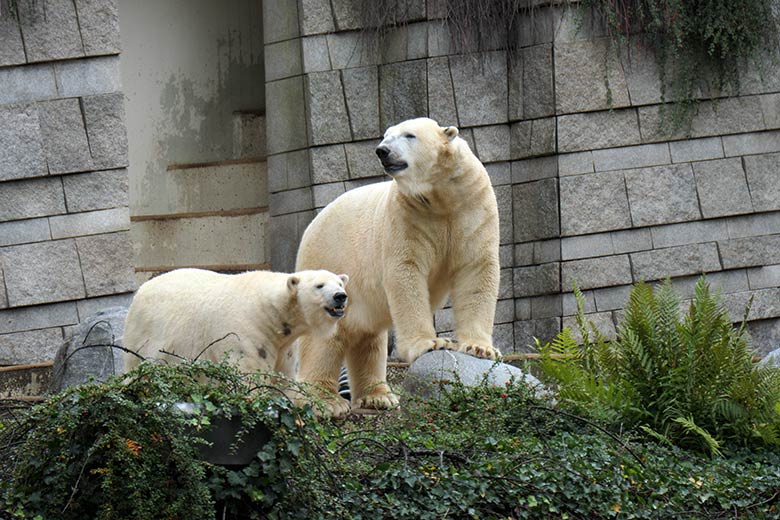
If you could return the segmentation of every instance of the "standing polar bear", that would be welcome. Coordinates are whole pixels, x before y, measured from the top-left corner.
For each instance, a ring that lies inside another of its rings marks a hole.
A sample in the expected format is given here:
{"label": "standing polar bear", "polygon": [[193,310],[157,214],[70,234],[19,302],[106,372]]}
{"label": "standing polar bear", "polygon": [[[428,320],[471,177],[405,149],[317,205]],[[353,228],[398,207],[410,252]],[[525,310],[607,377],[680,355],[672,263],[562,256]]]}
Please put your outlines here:
{"label": "standing polar bear", "polygon": [[[353,407],[392,408],[400,402],[386,383],[387,329],[394,325],[398,352],[409,362],[431,349],[452,349],[493,360],[501,355],[492,343],[493,321],[499,285],[499,221],[496,197],[485,169],[453,126],[444,128],[428,118],[418,118],[390,127],[375,151],[391,181],[364,186],[347,192],[329,204],[306,228],[297,256],[297,269],[326,269],[350,274],[350,309],[338,325],[336,334],[328,339],[305,334],[300,341],[299,379],[327,388],[329,405],[334,416],[346,413],[351,405],[337,395],[336,386],[341,364],[346,359]],[[432,314],[450,295],[458,342],[436,336]]]}
{"label": "standing polar bear", "polygon": [[[259,271],[230,275],[199,269],[178,269],[152,279],[141,286],[134,297],[126,318],[124,333],[124,347],[146,358],[158,358],[178,362],[182,358],[221,361],[227,354],[242,372],[251,373],[260,370],[279,372],[289,377],[295,377],[295,354],[291,344],[305,332],[315,338],[327,337],[335,333],[337,321],[343,316],[347,300],[345,289],[349,277],[322,270],[311,270],[291,274]],[[125,365],[128,370],[138,365],[142,359],[126,352]]]}

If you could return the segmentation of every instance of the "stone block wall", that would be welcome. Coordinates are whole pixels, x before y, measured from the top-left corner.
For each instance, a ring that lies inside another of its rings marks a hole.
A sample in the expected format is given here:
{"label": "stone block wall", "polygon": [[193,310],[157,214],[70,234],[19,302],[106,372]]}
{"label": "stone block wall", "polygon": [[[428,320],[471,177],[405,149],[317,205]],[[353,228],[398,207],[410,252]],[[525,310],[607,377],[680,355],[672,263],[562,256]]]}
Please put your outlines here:
{"label": "stone block wall", "polygon": [[[535,337],[545,340],[571,322],[575,307],[571,291],[574,281],[585,291],[588,317],[611,334],[632,282],[670,277],[686,298],[702,271],[722,292],[736,320],[750,295],[754,297],[750,326],[760,350],[775,349],[780,338],[780,206],[780,76],[771,71],[763,80],[747,77],[739,96],[701,103],[690,135],[665,135],[659,114],[661,92],[651,55],[619,59],[596,29],[585,27],[574,12],[558,6],[537,6],[515,51],[496,50],[467,56],[453,54],[446,26],[436,17],[438,0],[405,1],[404,25],[380,36],[362,29],[353,0],[302,0],[292,2],[264,1],[272,264],[275,269],[292,269],[300,235],[317,210],[351,187],[385,179],[372,151],[386,127],[409,117],[430,116],[444,125],[455,124],[489,170],[500,208],[502,276],[494,339],[503,352],[526,351]],[[436,329],[445,334],[453,328],[450,308],[435,314]]]}
{"label": "stone block wall", "polygon": [[51,361],[68,329],[100,308],[128,301],[134,288],[127,194],[127,142],[124,122],[125,114],[119,78],[119,43],[116,3],[111,0],[44,0],[33,2],[16,2],[18,17],[8,11],[9,3],[0,0],[0,187],[0,365]]}

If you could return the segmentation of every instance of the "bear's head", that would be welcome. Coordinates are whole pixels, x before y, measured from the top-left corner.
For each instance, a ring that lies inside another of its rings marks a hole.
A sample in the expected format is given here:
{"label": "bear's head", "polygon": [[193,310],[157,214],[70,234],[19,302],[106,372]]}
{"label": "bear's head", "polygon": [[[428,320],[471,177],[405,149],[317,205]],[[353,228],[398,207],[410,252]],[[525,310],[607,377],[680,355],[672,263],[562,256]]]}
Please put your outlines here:
{"label": "bear's head", "polygon": [[297,301],[304,319],[310,327],[324,333],[333,333],[337,319],[343,317],[347,301],[347,296],[345,288],[349,278],[346,274],[337,275],[327,270],[307,270],[291,274],[287,280],[287,287],[289,292]]}
{"label": "bear's head", "polygon": [[427,118],[417,118],[402,122],[387,129],[381,142],[376,149],[376,153],[384,169],[398,184],[405,191],[416,194],[428,192],[433,184],[440,180],[439,176],[446,175],[450,169],[450,160],[457,145],[458,129],[454,126],[442,127],[434,120]]}

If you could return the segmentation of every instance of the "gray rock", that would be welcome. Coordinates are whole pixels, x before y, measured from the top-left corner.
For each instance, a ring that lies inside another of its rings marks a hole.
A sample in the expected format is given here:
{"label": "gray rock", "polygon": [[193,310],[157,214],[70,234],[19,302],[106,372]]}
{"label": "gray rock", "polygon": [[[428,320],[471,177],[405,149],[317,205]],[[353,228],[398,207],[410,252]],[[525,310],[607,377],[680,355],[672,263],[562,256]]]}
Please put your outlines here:
{"label": "gray rock", "polygon": [[118,54],[120,50],[120,36],[118,14],[118,0],[76,0],[79,27],[86,55]]}
{"label": "gray rock", "polygon": [[605,172],[601,173],[562,177],[560,181],[561,216],[561,231],[563,235],[574,235],[625,228],[631,227],[631,222],[628,200],[622,172]]}
{"label": "gray rock", "polygon": [[450,66],[460,125],[465,126],[473,126],[503,123],[507,122],[508,112],[508,88],[506,54],[502,52],[490,52],[479,55],[456,56],[450,57]]}
{"label": "gray rock", "polygon": [[[711,218],[752,212],[751,196],[742,166],[742,162],[739,158],[727,159],[698,162],[693,164],[697,190],[702,214],[704,218]],[[766,208],[771,209],[780,208],[780,204],[777,208]],[[780,194],[779,188],[776,194]],[[777,184],[773,179],[773,184]],[[768,189],[772,189],[771,184]]]}
{"label": "gray rock", "polygon": [[72,212],[78,212],[128,206],[128,180],[127,169],[99,171],[89,173],[69,175],[62,178],[65,193],[68,203],[68,209]]}
{"label": "gray rock", "polygon": [[537,156],[553,154],[556,150],[556,123],[555,118],[544,118],[519,122],[511,125],[510,130],[510,155],[512,159],[520,159]]}
{"label": "gray rock", "polygon": [[556,262],[546,264],[514,268],[513,271],[513,279],[514,297],[520,297],[531,296],[554,293],[560,291],[560,264]]}
{"label": "gray rock", "polygon": [[[3,144],[0,148],[0,181],[47,175],[47,171],[41,139],[38,112],[34,105],[11,105],[0,108],[0,140]],[[0,213],[5,213],[1,209]]]}
{"label": "gray rock", "polygon": [[440,381],[460,381],[463,385],[471,387],[479,386],[483,384],[502,387],[511,381],[515,383],[523,382],[534,388],[542,390],[542,385],[540,381],[530,374],[524,374],[520,369],[508,364],[478,358],[458,352],[446,350],[439,350],[426,353],[413,362],[410,366],[403,384],[406,389],[413,393],[428,396],[434,396],[438,394]]}
{"label": "gray rock", "polygon": [[631,267],[635,280],[645,280],[662,279],[668,276],[672,277],[712,272],[721,270],[718,249],[714,243],[703,243],[701,244],[693,244],[631,254]]}
{"label": "gray rock", "polygon": [[[553,115],[555,111],[555,97],[553,85],[552,45],[538,45],[522,50],[523,58],[523,84],[522,88],[523,118],[530,119]],[[557,77],[557,81],[561,81],[561,76]],[[565,78],[566,74],[561,75]]]}
{"label": "gray rock", "polygon": [[25,63],[25,54],[18,21],[14,16],[4,16],[0,18],[0,66],[5,66]]}
{"label": "gray rock", "polygon": [[417,60],[413,61],[397,63],[380,67],[379,91],[380,95],[380,127],[384,129],[407,119],[423,116],[427,114],[428,107],[427,86],[427,66],[425,60]]}
{"label": "gray rock", "polygon": [[628,284],[632,283],[631,267],[628,255],[615,255],[613,256],[601,257],[564,262],[561,269],[562,287],[566,290],[572,289],[574,282],[582,289]]}
{"label": "gray rock", "polygon": [[85,120],[81,110],[79,99],[75,98],[62,99],[38,103],[41,130],[46,157],[50,173],[64,173],[91,170],[93,166],[85,125]]}
{"label": "gray rock", "polygon": [[110,307],[88,317],[75,327],[70,338],[63,343],[56,355],[50,391],[59,392],[68,387],[87,383],[91,381],[102,382],[115,375],[124,373],[123,352],[119,349],[112,348],[112,345],[122,346],[124,324],[128,309],[124,307]]}
{"label": "gray rock", "polygon": [[304,35],[318,34],[332,32],[335,30],[335,26],[331,9],[331,5],[329,0],[302,0],[300,4],[300,15],[301,33]]}
{"label": "gray rock", "polygon": [[636,109],[621,109],[615,110],[558,116],[558,142],[559,152],[571,152],[639,144],[640,136]]}
{"label": "gray rock", "polygon": [[780,349],[776,349],[771,351],[758,362],[760,366],[780,368]]}
{"label": "gray rock", "polygon": [[443,126],[450,126],[459,124],[457,120],[457,115],[453,88],[449,65],[449,58],[445,57],[433,58],[427,60],[428,90],[429,116]]}
{"label": "gray rock", "polygon": [[[54,68],[51,63],[20,66],[0,68],[0,84],[4,87],[0,91],[0,105],[37,101],[59,97],[55,77]],[[2,21],[0,21],[0,32],[2,32]],[[0,35],[0,48],[2,45],[2,39]]]}
{"label": "gray rock", "polygon": [[128,163],[128,149],[123,98],[121,93],[108,94],[84,97],[83,102],[84,117],[89,138],[89,145],[94,162],[95,168],[109,168],[126,167]]}
{"label": "gray rock", "polygon": [[780,182],[778,182],[778,171],[780,171],[780,154],[776,153],[743,158],[745,169],[749,185],[755,211],[768,211],[780,209]]}
{"label": "gray rock", "polygon": [[133,291],[137,288],[133,270],[133,251],[129,232],[119,232],[80,238],[76,240],[88,297],[100,296]]}
{"label": "gray rock", "polygon": [[376,138],[383,134],[379,127],[378,82],[378,69],[374,66],[342,70],[342,77],[349,117],[354,139]]}
{"label": "gray rock", "polygon": [[[304,99],[303,82],[301,77],[293,77],[277,81],[267,82],[266,87],[266,94],[267,98],[274,101],[267,105],[266,110],[267,128],[272,129],[267,136],[267,146],[269,155],[303,148],[308,146],[306,131],[306,115],[303,101]],[[267,1],[264,5],[271,3]]]}
{"label": "gray rock", "polygon": [[309,134],[311,144],[318,145],[351,141],[351,135],[348,115],[339,71],[327,72],[311,73],[306,76],[306,85],[308,98],[307,109],[309,121]]}
{"label": "gray rock", "polygon": [[682,164],[638,169],[625,171],[625,177],[633,225],[637,227],[695,220],[701,218],[693,173],[690,165]]}
{"label": "gray rock", "polygon": [[513,185],[514,240],[520,242],[557,237],[559,233],[558,212],[558,188],[556,179],[545,179],[538,181]]}
{"label": "gray rock", "polygon": [[314,148],[312,148],[310,157],[312,177],[314,184],[320,184],[347,180],[349,176],[345,149],[343,144],[334,145]]}
{"label": "gray rock", "polygon": [[19,11],[21,26],[28,62],[32,62],[82,57],[84,53],[75,6],[72,1],[55,0],[43,2],[17,2]]}

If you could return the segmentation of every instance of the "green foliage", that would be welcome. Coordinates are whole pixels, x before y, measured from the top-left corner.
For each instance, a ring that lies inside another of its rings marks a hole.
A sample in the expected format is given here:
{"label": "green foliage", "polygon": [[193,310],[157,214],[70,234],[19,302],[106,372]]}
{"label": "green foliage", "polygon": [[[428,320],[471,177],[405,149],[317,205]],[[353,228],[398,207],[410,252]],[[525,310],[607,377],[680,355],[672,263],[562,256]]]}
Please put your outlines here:
{"label": "green foliage", "polygon": [[623,43],[635,43],[651,50],[655,55],[660,77],[662,100],[675,102],[661,114],[667,119],[669,130],[676,131],[689,121],[699,98],[715,98],[738,93],[742,77],[750,64],[761,73],[765,72],[767,59],[777,49],[778,33],[778,18],[771,0],[585,0],[582,5],[599,13],[611,34]]}
{"label": "green foliage", "polygon": [[[540,365],[545,380],[559,385],[560,399],[580,413],[585,413],[617,428],[636,428],[680,446],[718,454],[722,447],[776,445],[780,439],[780,370],[753,364],[745,324],[738,328],[733,327],[727,312],[721,307],[716,296],[712,295],[703,276],[698,282],[687,313],[681,319],[680,303],[668,280],[656,290],[648,284],[640,283],[633,287],[614,341],[608,342],[599,333],[588,332],[581,307],[578,314],[579,327],[583,331],[581,344],[567,328],[550,343],[539,347],[542,354]],[[576,300],[581,301],[582,295],[576,290]]]}
{"label": "green foliage", "polygon": [[[439,384],[440,398],[407,398],[401,411],[334,422],[315,418],[310,408],[298,409],[274,390],[241,376],[228,366],[200,364],[167,367],[143,363],[128,382],[115,381],[72,389],[31,410],[27,415],[7,422],[0,433],[1,459],[11,461],[0,468],[0,515],[13,518],[242,519],[458,519],[632,518],[655,519],[682,517],[773,518],[780,506],[780,453],[740,451],[729,458],[708,459],[678,448],[630,442],[587,419],[538,400],[525,385],[465,387],[456,381]],[[275,434],[247,467],[229,469],[197,461],[194,430],[208,418],[170,413],[170,404],[184,398],[202,403],[204,409],[228,410],[267,424]]]}

